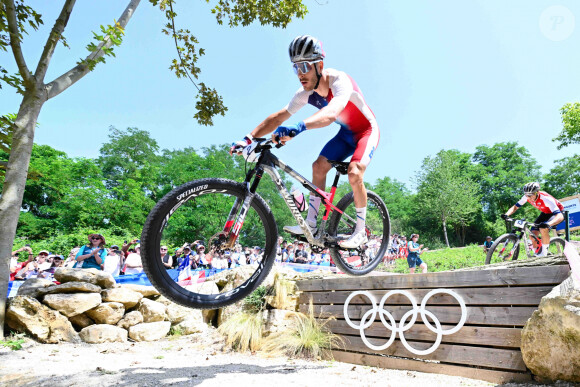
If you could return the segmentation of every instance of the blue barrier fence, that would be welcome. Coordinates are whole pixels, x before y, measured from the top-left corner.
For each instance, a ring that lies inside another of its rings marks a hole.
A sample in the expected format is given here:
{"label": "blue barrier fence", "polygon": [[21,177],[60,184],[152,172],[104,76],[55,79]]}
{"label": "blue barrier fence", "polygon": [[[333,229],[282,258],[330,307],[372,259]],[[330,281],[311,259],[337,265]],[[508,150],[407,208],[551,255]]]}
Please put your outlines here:
{"label": "blue barrier fence", "polygon": [[[336,272],[336,268],[330,266],[329,262],[324,262],[319,265],[315,264],[280,263],[276,264],[280,266],[286,267],[298,272],[304,273],[322,269],[323,270]],[[140,274],[124,275],[114,277],[117,283],[122,284],[135,284],[139,285],[152,286],[145,273],[138,273]],[[220,272],[228,269],[197,269],[192,271],[191,272],[192,276],[196,276],[208,278]],[[18,289],[25,281],[13,281],[8,283],[8,298],[16,296]],[[171,278],[177,282],[179,271],[176,269],[171,269],[167,271]]]}

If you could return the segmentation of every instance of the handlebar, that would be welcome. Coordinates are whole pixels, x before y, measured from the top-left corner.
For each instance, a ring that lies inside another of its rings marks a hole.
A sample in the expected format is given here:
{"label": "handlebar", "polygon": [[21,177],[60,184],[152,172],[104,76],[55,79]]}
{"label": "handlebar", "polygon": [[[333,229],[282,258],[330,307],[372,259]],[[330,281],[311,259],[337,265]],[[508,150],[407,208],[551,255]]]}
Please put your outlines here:
{"label": "handlebar", "polygon": [[[530,225],[534,227],[540,228],[546,223],[537,223],[529,222],[524,219],[519,219],[524,222],[525,222],[525,226],[530,226]],[[501,217],[507,222],[513,222],[517,220],[508,216],[504,217]]]}

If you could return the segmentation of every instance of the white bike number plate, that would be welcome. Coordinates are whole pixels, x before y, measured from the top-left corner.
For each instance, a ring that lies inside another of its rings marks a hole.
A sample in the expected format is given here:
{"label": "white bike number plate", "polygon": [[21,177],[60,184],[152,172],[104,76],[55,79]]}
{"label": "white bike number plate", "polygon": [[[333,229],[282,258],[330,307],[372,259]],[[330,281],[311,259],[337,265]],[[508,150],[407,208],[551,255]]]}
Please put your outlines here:
{"label": "white bike number plate", "polygon": [[514,227],[520,228],[524,228],[525,224],[525,221],[521,220],[516,220],[514,223]]}

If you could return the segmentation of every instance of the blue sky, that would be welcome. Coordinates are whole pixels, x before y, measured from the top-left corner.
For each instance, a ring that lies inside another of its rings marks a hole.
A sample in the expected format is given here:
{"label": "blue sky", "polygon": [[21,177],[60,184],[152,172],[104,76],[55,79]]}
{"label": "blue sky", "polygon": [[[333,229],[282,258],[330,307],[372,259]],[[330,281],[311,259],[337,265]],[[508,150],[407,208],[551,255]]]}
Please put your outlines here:
{"label": "blue sky", "polygon": [[[239,140],[267,116],[285,106],[299,85],[287,58],[287,46],[295,36],[307,33],[322,39],[327,56],[324,66],[346,71],[355,79],[376,116],[381,130],[380,144],[367,171],[366,180],[372,182],[387,175],[413,187],[411,181],[424,158],[445,148],[473,153],[478,145],[514,140],[526,147],[547,172],[556,160],[579,152],[577,145],[558,151],[552,139],[562,128],[559,110],[566,102],[580,101],[580,50],[580,35],[574,17],[580,17],[580,3],[571,1],[387,1],[305,0],[310,14],[282,29],[254,25],[235,29],[218,25],[210,12],[211,6],[204,1],[178,3],[178,26],[192,31],[206,51],[199,64],[202,69],[201,80],[220,91],[229,110],[225,117],[216,117],[214,127],[202,127],[193,119],[196,89],[187,81],[178,79],[167,69],[175,51],[170,39],[160,33],[165,17],[147,1],[143,0],[127,27],[123,45],[116,49],[116,55],[63,93],[44,104],[34,142],[66,151],[70,156],[97,157],[99,148],[107,140],[109,126],[120,128],[135,127],[149,131],[162,148],[200,147]],[[78,1],[65,32],[70,49],[59,46],[54,55],[46,80],[54,79],[86,55],[85,47],[100,24],[108,24],[119,17],[128,1],[102,0],[97,2]],[[335,135],[338,126],[307,131],[277,153],[282,159],[306,176],[310,176],[311,164],[326,141]],[[45,27],[25,37],[24,50],[29,67],[34,68],[49,30],[60,9],[51,2],[36,0],[29,3],[44,15]],[[0,114],[16,112],[22,99],[6,86],[0,93]],[[13,72],[16,68],[11,53],[0,53],[1,64]],[[292,124],[314,113],[314,108],[308,106],[288,121]]]}

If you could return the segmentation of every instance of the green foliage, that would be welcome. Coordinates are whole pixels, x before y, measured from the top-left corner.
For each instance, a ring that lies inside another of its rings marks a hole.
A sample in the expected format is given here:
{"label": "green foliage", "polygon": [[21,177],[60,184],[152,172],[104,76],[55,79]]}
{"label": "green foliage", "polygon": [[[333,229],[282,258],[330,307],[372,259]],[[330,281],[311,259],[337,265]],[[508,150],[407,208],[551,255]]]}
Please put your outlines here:
{"label": "green foliage", "polygon": [[[93,38],[96,42],[96,44],[93,42],[89,43],[86,47],[90,54],[87,58],[78,60],[77,64],[87,66],[92,71],[98,63],[106,63],[105,56],[111,56],[115,57],[114,50],[114,46],[121,46],[122,40],[124,34],[124,30],[116,20],[115,20],[113,25],[100,26],[101,34],[93,33]],[[101,51],[105,55],[97,57]],[[66,40],[62,42],[66,46]]]}
{"label": "green foliage", "polygon": [[266,304],[265,297],[268,291],[265,286],[259,286],[255,291],[243,300],[243,305],[244,309],[249,313],[255,314],[261,312],[265,308]]}
{"label": "green foliage", "polygon": [[19,333],[12,333],[12,334],[4,339],[5,340],[0,341],[0,343],[3,347],[7,347],[14,351],[22,349],[22,345],[25,341],[24,336],[26,336],[22,333],[18,334]]}
{"label": "green foliage", "polygon": [[560,142],[558,149],[565,147],[572,144],[576,144],[580,143],[580,103],[577,102],[573,103],[567,103],[560,109],[563,126],[562,132],[555,138],[552,140]]}
{"label": "green foliage", "polygon": [[193,115],[201,125],[209,126],[213,126],[213,117],[218,114],[225,117],[225,112],[228,110],[223,103],[223,99],[217,92],[215,89],[209,89],[202,81],[197,98],[196,106],[197,112]]}
{"label": "green foliage", "polygon": [[562,198],[578,194],[580,193],[580,155],[575,155],[573,156],[564,158],[555,161],[555,166],[544,176],[545,182],[543,189],[552,195],[557,198]]}
{"label": "green foliage", "polygon": [[[14,130],[13,126],[16,119],[16,114],[7,114],[0,116],[0,151],[4,152],[9,153],[10,146],[12,141],[12,135]],[[0,166],[0,170],[5,171],[5,166]]]}
{"label": "green foliage", "polygon": [[317,319],[314,315],[314,308],[311,300],[308,314],[299,313],[295,313],[293,325],[287,329],[269,336],[265,339],[261,349],[265,352],[271,355],[286,355],[294,357],[298,356],[302,357],[318,359],[325,358],[332,358],[331,350],[335,348],[344,347],[344,342],[341,337],[334,334],[327,326],[330,321],[334,320],[334,317],[326,319]]}
{"label": "green foliage", "polygon": [[485,212],[490,220],[495,221],[500,214],[504,213],[522,197],[522,188],[527,182],[540,180],[540,167],[525,147],[518,146],[516,142],[496,143],[492,146],[482,145],[477,147],[472,159],[474,165],[470,173],[480,186],[481,201]]}
{"label": "green foliage", "polygon": [[[12,38],[21,43],[25,34],[28,34],[27,27],[37,30],[42,23],[42,15],[36,12],[32,7],[25,5],[23,0],[16,0],[14,3],[14,10],[8,10],[12,5],[10,2],[0,2],[0,51],[7,51],[10,44],[10,40],[8,24],[8,11],[15,14],[16,30],[16,34],[12,35]],[[20,74],[16,73],[12,75],[8,74],[7,70],[0,66],[0,90],[3,82],[10,86],[15,88],[19,94],[24,94],[24,87],[23,80]]]}
{"label": "green foliage", "polygon": [[391,222],[391,233],[403,234],[407,232],[408,223],[413,216],[412,209],[412,204],[414,197],[406,186],[402,183],[389,177],[385,177],[378,180],[371,188],[376,193],[380,196],[387,205]]}
{"label": "green foliage", "polygon": [[240,312],[232,316],[218,327],[218,331],[226,337],[226,344],[236,350],[242,352],[249,350],[254,351],[260,349],[262,341],[262,328],[263,326],[262,313],[254,313]]}
{"label": "green foliage", "polygon": [[[293,17],[300,18],[304,18],[307,12],[306,6],[299,0],[219,0],[217,5],[212,9],[212,13],[215,14],[217,22],[221,25],[225,19],[230,27],[247,26],[252,23],[257,19],[261,25],[271,24],[272,26],[285,28],[289,24]],[[211,0],[205,0],[209,3]]]}
{"label": "green foliage", "polygon": [[451,224],[463,229],[473,221],[473,213],[478,210],[479,197],[477,184],[462,171],[458,151],[440,151],[435,158],[428,157],[424,159],[421,170],[416,174],[417,190],[416,203],[421,213],[438,219],[441,223],[447,241],[446,227]]}

